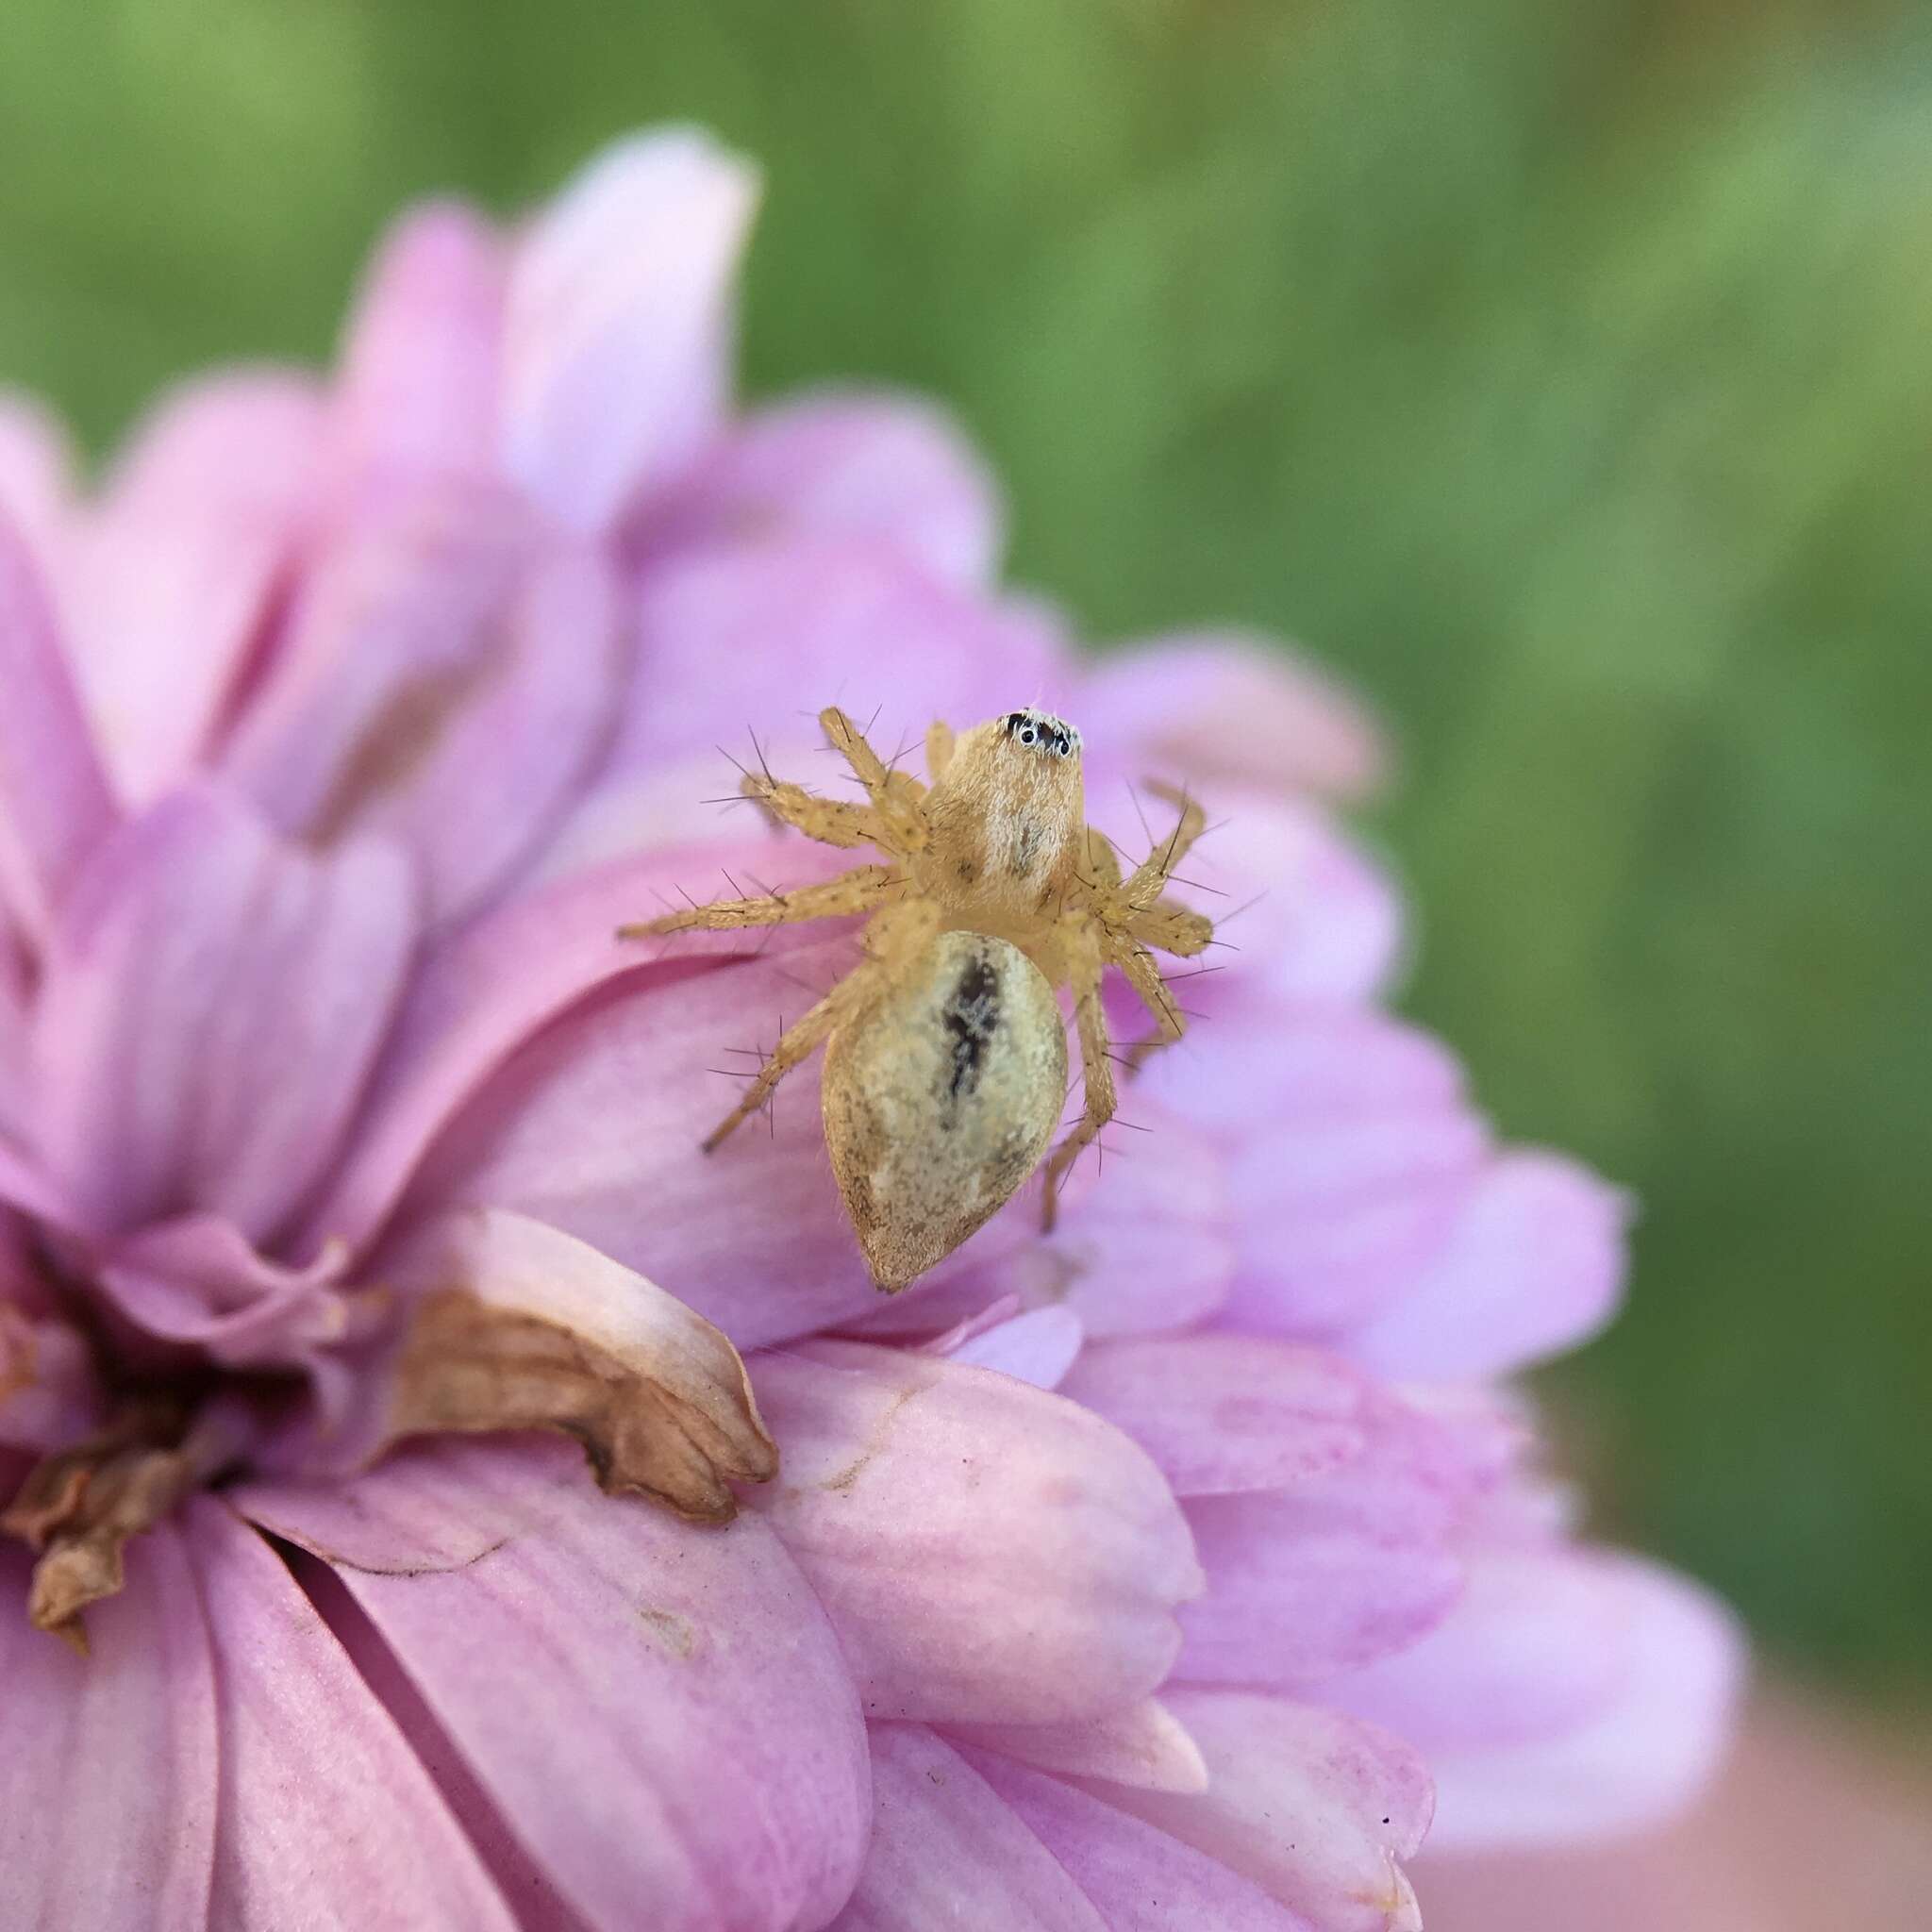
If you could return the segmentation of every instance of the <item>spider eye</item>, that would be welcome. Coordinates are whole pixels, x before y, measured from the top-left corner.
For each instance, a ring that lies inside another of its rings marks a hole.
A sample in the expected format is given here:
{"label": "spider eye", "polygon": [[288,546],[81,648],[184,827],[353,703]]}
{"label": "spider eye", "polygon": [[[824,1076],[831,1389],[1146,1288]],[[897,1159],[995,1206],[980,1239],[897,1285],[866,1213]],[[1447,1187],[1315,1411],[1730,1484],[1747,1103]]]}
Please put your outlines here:
{"label": "spider eye", "polygon": [[1020,739],[1023,743],[1030,745],[1036,742],[1037,735],[1034,729],[1029,726],[1020,731]]}

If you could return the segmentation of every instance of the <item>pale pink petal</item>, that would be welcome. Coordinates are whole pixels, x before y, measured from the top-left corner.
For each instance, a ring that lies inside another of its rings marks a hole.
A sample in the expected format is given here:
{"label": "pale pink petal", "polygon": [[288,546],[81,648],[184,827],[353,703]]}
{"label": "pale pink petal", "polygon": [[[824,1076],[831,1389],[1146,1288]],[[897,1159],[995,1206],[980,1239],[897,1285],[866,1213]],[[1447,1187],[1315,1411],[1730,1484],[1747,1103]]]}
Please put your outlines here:
{"label": "pale pink petal", "polygon": [[1184,1676],[1198,1681],[1293,1688],[1324,1681],[1417,1641],[1447,1615],[1462,1587],[1462,1564],[1436,1539],[1381,1530],[1356,1516],[1291,1493],[1206,1496],[1188,1505],[1188,1517],[1210,1584],[1203,1599],[1181,1612],[1187,1641],[1178,1668]]}
{"label": "pale pink petal", "polygon": [[1366,1444],[1366,1391],[1363,1378],[1332,1355],[1245,1336],[1205,1335],[1097,1342],[1084,1352],[1062,1386],[1063,1392],[1114,1423],[1150,1453],[1177,1494],[1186,1497],[1283,1489],[1332,1471],[1362,1455]]}
{"label": "pale pink petal", "polygon": [[230,1366],[293,1366],[310,1361],[316,1349],[342,1338],[349,1325],[349,1308],[338,1289],[345,1257],[334,1250],[302,1269],[291,1269],[263,1257],[233,1223],[214,1215],[198,1214],[148,1224],[107,1248],[96,1263],[94,1279],[118,1311],[148,1336],[196,1347],[212,1360]]}
{"label": "pale pink petal", "polygon": [[29,986],[26,965],[19,943],[9,926],[4,905],[0,905],[0,1135],[21,1136],[27,1108]]}
{"label": "pale pink petal", "polygon": [[254,667],[314,509],[323,407],[309,378],[276,371],[227,374],[177,391],[149,417],[117,462],[102,497],[82,521],[61,599],[75,631],[76,661],[94,720],[124,796],[143,803],[208,755],[227,709]]}
{"label": "pale pink petal", "polygon": [[1375,1320],[1349,1336],[1351,1357],[1395,1379],[1502,1376],[1585,1341],[1611,1318],[1624,1274],[1628,1198],[1571,1158],[1537,1150],[1510,1150],[1491,1161],[1451,1228],[1446,1244],[1415,1284]]}
{"label": "pale pink petal", "polygon": [[1445,1851],[1580,1842],[1654,1824],[1683,1807],[1706,1784],[1730,1734],[1743,1667],[1743,1646],[1734,1619],[1706,1592],[1653,1566],[1628,1558],[1607,1583],[1618,1589],[1623,1624],[1614,1658],[1617,1681],[1607,1706],[1579,1724],[1535,1741],[1432,1752],[1440,1797],[1440,1824],[1432,1845]]}
{"label": "pale pink petal", "polygon": [[[723,1076],[757,1041],[769,1045],[781,1027],[853,963],[848,941],[621,988],[582,1005],[527,1043],[463,1109],[423,1167],[404,1217],[450,1206],[496,1204],[564,1230],[665,1287],[747,1349],[841,1324],[870,1311],[878,1302],[828,1166],[820,1114],[817,1062],[805,1064],[784,1083],[773,1123],[752,1122],[708,1156],[699,1143],[736,1099],[737,1084]],[[934,1278],[1036,1238],[1039,1203],[1022,1194],[937,1271]]]}
{"label": "pale pink petal", "polygon": [[870,1847],[856,1892],[832,1925],[832,1932],[931,1932],[941,1926],[1002,1932],[1111,1932],[1064,1868],[958,1751],[921,1726],[886,1723],[873,1726],[874,1815]]}
{"label": "pale pink petal", "polygon": [[653,514],[643,533],[652,554],[708,541],[809,535],[877,538],[919,560],[941,578],[972,589],[990,584],[998,562],[1003,519],[996,486],[983,460],[953,421],[924,398],[883,392],[834,390],[803,395],[758,411],[731,429]]}
{"label": "pale pink petal", "polygon": [[1560,1545],[1553,1548],[1482,1551],[1469,1559],[1467,1591],[1440,1626],[1412,1646],[1324,1687],[1324,1699],[1394,1730],[1428,1753],[1537,1743],[1577,1729],[1601,1715],[1623,1689],[1632,1614],[1627,1569],[1622,1562]]}
{"label": "pale pink petal", "polygon": [[[730,843],[655,853],[510,899],[431,945],[414,977],[386,1051],[372,1103],[349,1161],[310,1221],[312,1238],[360,1243],[387,1217],[430,1141],[493,1071],[548,1023],[612,980],[626,979],[639,989],[666,987],[699,971],[709,956],[745,951],[742,934],[685,935],[675,944],[617,940],[617,928],[675,905],[677,888],[730,891],[725,869],[741,880],[763,868],[775,850],[772,840],[755,837]],[[852,855],[807,845],[786,881],[798,883],[843,870]],[[772,935],[773,954],[822,939],[820,928],[793,928]],[[722,1081],[705,1080],[720,1114],[727,1104]],[[743,1029],[741,1022],[729,1027],[721,1044]]]}
{"label": "pale pink petal", "polygon": [[974,1752],[971,1761],[1074,1879],[1111,1932],[1316,1932],[1311,1921],[1285,1907],[1258,1886],[1213,1857],[1064,1782]]}
{"label": "pale pink petal", "polygon": [[225,1216],[252,1240],[270,1232],[302,1196],[344,1128],[402,982],[413,937],[413,884],[395,855],[369,845],[318,858],[279,841],[240,804],[210,789],[175,793],[124,828],[75,882],[50,951],[50,970],[34,1019],[42,1153],[89,1226],[108,1232],[195,1207]]}
{"label": "pale pink petal", "polygon": [[713,432],[726,401],[735,277],[759,192],[756,174],[746,163],[694,129],[670,127],[614,144],[575,178],[540,217],[515,251],[508,295],[502,451],[508,475],[561,523],[587,534],[602,529],[646,490],[668,479]]}
{"label": "pale pink petal", "polygon": [[1195,1791],[1206,1790],[1208,1775],[1197,1746],[1167,1707],[1152,1698],[1094,1718],[1058,1724],[948,1724],[948,1737],[1058,1775],[1087,1777],[1164,1790]]}
{"label": "pale pink petal", "polygon": [[809,1357],[766,1354],[750,1364],[760,1404],[784,1457],[778,1480],[747,1499],[780,1533],[831,1614],[872,1717],[984,1723],[1066,1722],[1097,1715],[1144,1698],[1162,1681],[1178,1647],[1174,1607],[1198,1588],[1199,1574],[1181,1516],[1151,1463],[1120,1434],[1074,1405],[1003,1374],[859,1344],[818,1344]]}
{"label": "pale pink petal", "polygon": [[1276,641],[1204,631],[1160,638],[1107,656],[1091,674],[1082,696],[1083,729],[1110,746],[1133,742],[1141,753],[1202,788],[1217,777],[1268,789],[1291,788],[1355,800],[1378,787],[1385,774],[1389,757],[1380,728],[1355,694],[1311,660]]}
{"label": "pale pink petal", "polygon": [[955,1345],[941,1351],[948,1360],[964,1365],[996,1370],[1042,1389],[1057,1389],[1081,1351],[1085,1334],[1077,1315],[1066,1307],[1044,1307],[1022,1313],[960,1339]]}
{"label": "pale pink petal", "polygon": [[209,1923],[235,1932],[276,1932],[297,1925],[318,1932],[399,1932],[438,1925],[513,1932],[516,1921],[396,1726],[268,1544],[220,1504],[204,1498],[191,1506],[188,1530],[204,1591],[214,1658],[215,1714],[220,1729],[221,1802]]}
{"label": "pale pink petal", "polygon": [[425,204],[404,215],[385,238],[368,273],[346,333],[329,421],[330,485],[338,492],[352,491],[385,474],[436,472],[486,475],[494,456],[507,261],[503,244],[487,221],[458,202]]}
{"label": "pale pink petal", "polygon": [[1417,1932],[1422,1922],[1399,1861],[1413,1855],[1428,1827],[1432,1803],[1429,1776],[1420,1757],[1397,1740],[1356,1720],[1282,1699],[1236,1691],[1179,1690],[1168,1701],[1199,1744],[1209,1769],[1209,1789],[1201,1795],[1177,1795],[1125,1787],[1092,1786],[1092,1792],[1244,1874],[1324,1932]]}
{"label": "pale pink petal", "polygon": [[1319,1003],[1280,1007],[1263,1001],[1221,1018],[1151,1062],[1143,1077],[1152,1094],[1223,1139],[1239,1257],[1235,1287],[1221,1318],[1228,1325],[1301,1339],[1334,1339],[1376,1313],[1420,1275],[1439,1253],[1484,1167],[1488,1133],[1463,1099],[1459,1072],[1448,1053],[1421,1031],[1370,1011]]}
{"label": "pale pink petal", "polygon": [[38,568],[25,545],[0,511],[0,919],[9,915],[31,941],[43,937],[71,876],[113,824],[113,806]]}
{"label": "pale pink petal", "polygon": [[[584,1919],[622,1932],[644,1922],[666,1932],[769,1932],[828,1920],[856,1879],[870,1809],[864,1730],[838,1642],[809,1587],[764,1523],[745,1515],[728,1528],[700,1527],[598,1494],[562,1444],[495,1449],[451,1445],[398,1455],[340,1493],[259,1486],[242,1499],[250,1516],[330,1562],[397,1656],[516,1834]],[[451,1568],[440,1518],[460,1519],[488,1530],[482,1554]]]}
{"label": "pale pink petal", "polygon": [[75,461],[72,439],[63,424],[32,396],[0,389],[0,520],[10,521],[35,553],[45,560],[55,558],[64,546],[74,508]]}
{"label": "pale pink petal", "polygon": [[338,828],[385,835],[407,846],[420,860],[430,920],[448,920],[469,911],[539,852],[594,768],[608,740],[625,666],[614,580],[607,560],[588,548],[553,548],[531,569],[506,613],[494,658],[469,695],[417,746],[407,763],[360,790]]}
{"label": "pale pink petal", "polygon": [[406,475],[352,502],[303,581],[279,654],[225,750],[223,767],[283,828],[321,840],[335,836],[373,794],[405,788],[454,719],[485,692],[513,652],[508,619],[536,549],[536,531],[526,513],[501,487],[472,476]]}
{"label": "pale pink petal", "polygon": [[26,1274],[12,1216],[0,1217],[0,1445],[44,1454],[65,1448],[98,1427],[104,1416],[103,1394],[95,1373],[92,1347],[75,1326],[34,1305],[43,1299],[37,1278]]}
{"label": "pale pink petal", "polygon": [[212,1671],[203,1606],[177,1532],[163,1524],[129,1547],[125,1589],[89,1609],[87,1657],[30,1625],[23,1613],[32,1558],[11,1542],[0,1547],[0,1578],[10,1613],[0,1617],[0,1678],[7,1686],[6,1749],[0,1753],[0,1923],[41,1932],[106,1932],[106,1928],[141,1927],[142,1932],[206,1932],[217,1812],[218,1744]]}

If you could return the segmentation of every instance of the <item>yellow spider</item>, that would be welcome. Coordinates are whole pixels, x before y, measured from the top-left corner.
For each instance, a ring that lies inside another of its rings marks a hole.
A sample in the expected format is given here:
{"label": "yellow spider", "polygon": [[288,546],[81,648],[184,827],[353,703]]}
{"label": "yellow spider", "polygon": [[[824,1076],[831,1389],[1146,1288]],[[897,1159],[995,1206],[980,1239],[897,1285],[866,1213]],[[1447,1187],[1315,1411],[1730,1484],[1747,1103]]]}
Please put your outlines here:
{"label": "yellow spider", "polygon": [[782,1077],[825,1041],[822,1113],[834,1171],[874,1281],[888,1292],[901,1289],[950,1253],[1014,1193],[1041,1160],[1064,1106],[1067,1083],[1066,1030],[1053,989],[1072,987],[1083,1067],[1084,1113],[1045,1167],[1045,1225],[1052,1227],[1059,1180],[1114,1114],[1117,1098],[1100,991],[1106,967],[1118,966],[1158,1024],[1138,1054],[1180,1038],[1185,1024],[1150,949],[1191,958],[1211,941],[1210,921],[1164,895],[1174,870],[1206,827],[1198,804],[1157,786],[1180,812],[1172,835],[1125,877],[1110,841],[1084,822],[1080,734],[1038,708],[1017,709],[960,734],[937,722],[926,734],[930,787],[883,762],[843,711],[830,708],[819,722],[866,790],[866,805],[827,800],[768,774],[747,774],[742,790],[777,820],[834,847],[874,847],[884,858],[817,885],[708,904],[620,929],[622,938],[768,925],[865,913],[864,959],[781,1037],[740,1103],[703,1143],[708,1153],[767,1102]]}

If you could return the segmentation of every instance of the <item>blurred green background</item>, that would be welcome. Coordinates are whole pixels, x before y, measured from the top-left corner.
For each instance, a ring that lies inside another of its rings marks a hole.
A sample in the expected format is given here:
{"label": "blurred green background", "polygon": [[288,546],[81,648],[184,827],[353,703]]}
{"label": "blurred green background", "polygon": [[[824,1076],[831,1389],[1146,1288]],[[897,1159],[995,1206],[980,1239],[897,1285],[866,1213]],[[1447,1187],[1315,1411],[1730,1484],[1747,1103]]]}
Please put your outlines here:
{"label": "blurred green background", "polygon": [[1404,784],[1373,826],[1415,884],[1424,939],[1411,1008],[1456,1039],[1507,1131],[1580,1148],[1644,1201],[1633,1305],[1613,1335],[1554,1377],[1612,1525],[1657,1543],[1740,1600],[1774,1651],[1895,1696],[1932,1690],[1932,1243],[1927,1238],[1932,855],[1932,11],[1846,0],[980,0],[620,6],[614,0],[8,0],[0,18],[0,378],[48,393],[99,448],[168,377],[215,357],[325,354],[363,249],[406,196],[459,186],[508,208],[546,192],[608,135],[662,115],[705,119],[766,163],[770,190],[746,295],[747,376],[754,391],[848,371],[912,381],[947,397],[990,449],[1011,489],[1015,573],[1070,602],[1102,637],[1208,617],[1303,638],[1374,694],[1405,743]]}

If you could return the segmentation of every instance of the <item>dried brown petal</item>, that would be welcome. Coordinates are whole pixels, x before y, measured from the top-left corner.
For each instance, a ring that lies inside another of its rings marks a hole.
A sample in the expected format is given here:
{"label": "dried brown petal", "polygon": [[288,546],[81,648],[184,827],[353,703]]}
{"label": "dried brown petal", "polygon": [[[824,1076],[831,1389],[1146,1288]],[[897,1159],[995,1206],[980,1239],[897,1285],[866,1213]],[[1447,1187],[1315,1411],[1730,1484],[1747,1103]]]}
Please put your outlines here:
{"label": "dried brown petal", "polygon": [[418,1244],[405,1272],[424,1287],[395,1367],[384,1441],[413,1434],[553,1428],[579,1441],[602,1489],[648,1495],[688,1518],[729,1522],[737,1507],[730,1481],[762,1482],[777,1472],[777,1451],[760,1421],[741,1361],[724,1334],[653,1284],[561,1232],[512,1214],[487,1212],[450,1218]]}

